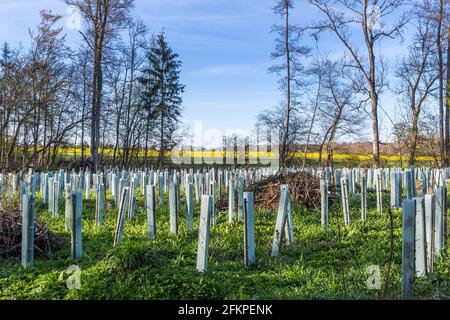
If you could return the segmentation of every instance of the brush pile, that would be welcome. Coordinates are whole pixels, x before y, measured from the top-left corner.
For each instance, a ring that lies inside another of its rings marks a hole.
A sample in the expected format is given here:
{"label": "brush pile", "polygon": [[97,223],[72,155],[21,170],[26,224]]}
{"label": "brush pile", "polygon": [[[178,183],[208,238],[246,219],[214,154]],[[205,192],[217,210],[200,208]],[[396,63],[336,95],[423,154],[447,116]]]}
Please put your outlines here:
{"label": "brush pile", "polygon": [[[16,211],[0,209],[0,260],[12,257],[21,257],[22,222],[22,217],[19,211]],[[38,221],[35,221],[35,236],[34,240],[35,248],[35,257],[51,257],[52,251],[58,250],[65,246],[65,239],[56,235]]]}
{"label": "brush pile", "polygon": [[[289,185],[290,194],[292,203],[300,203],[309,210],[315,210],[320,209],[321,205],[320,184],[320,179],[308,172],[302,171],[301,172],[285,174],[287,173],[274,175],[247,187],[245,191],[250,191],[254,192],[254,205],[259,208],[278,209],[280,194],[280,186],[284,184]],[[228,207],[228,196],[225,194],[217,204],[217,207],[222,210],[226,210]],[[329,193],[329,205],[338,197],[333,193]],[[333,191],[333,185],[328,188]]]}

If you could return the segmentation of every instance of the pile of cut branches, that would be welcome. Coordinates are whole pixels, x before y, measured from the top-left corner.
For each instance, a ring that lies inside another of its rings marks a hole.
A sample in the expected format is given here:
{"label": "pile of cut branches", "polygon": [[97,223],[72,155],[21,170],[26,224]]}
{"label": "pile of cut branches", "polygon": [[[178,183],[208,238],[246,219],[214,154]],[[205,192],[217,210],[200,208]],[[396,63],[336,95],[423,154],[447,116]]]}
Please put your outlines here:
{"label": "pile of cut branches", "polygon": [[[283,173],[271,176],[247,187],[245,191],[250,191],[254,192],[254,205],[261,208],[278,209],[280,194],[280,186],[284,184],[289,185],[290,194],[292,203],[299,203],[310,210],[315,210],[320,209],[321,205],[320,184],[320,179],[310,173],[305,171],[294,173]],[[228,208],[228,198],[226,193],[217,204],[217,208],[224,210]],[[333,193],[329,193],[329,205],[338,197]],[[332,190],[334,189],[331,185],[328,189]]]}
{"label": "pile of cut branches", "polygon": [[[22,222],[22,217],[19,211],[0,209],[0,259],[5,259],[11,257],[21,257]],[[53,251],[61,249],[65,244],[65,239],[56,235],[41,223],[39,221],[35,221],[35,235],[34,239],[35,257],[50,257],[53,249]]]}

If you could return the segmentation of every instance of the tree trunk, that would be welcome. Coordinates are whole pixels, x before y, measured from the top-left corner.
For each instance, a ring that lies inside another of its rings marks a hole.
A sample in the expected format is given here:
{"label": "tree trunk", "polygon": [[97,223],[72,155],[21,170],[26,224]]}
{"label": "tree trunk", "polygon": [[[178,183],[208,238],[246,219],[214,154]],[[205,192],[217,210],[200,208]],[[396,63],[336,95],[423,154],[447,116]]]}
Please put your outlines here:
{"label": "tree trunk", "polygon": [[318,164],[320,167],[322,164],[322,154],[324,145],[326,141],[325,138],[320,145],[319,147],[319,151]]}
{"label": "tree trunk", "polygon": [[87,97],[86,96],[87,88],[86,84],[85,75],[83,77],[83,96],[82,113],[81,132],[81,159],[84,160],[85,158],[85,152],[84,147],[85,149],[84,142],[84,137],[85,123],[84,116],[85,118],[85,113]]}
{"label": "tree trunk", "polygon": [[321,79],[319,79],[318,87],[314,109],[313,114],[310,125],[307,137],[306,145],[305,145],[303,158],[302,169],[304,169],[306,162],[307,155],[307,151],[309,146],[309,143],[313,127],[316,115],[316,113],[319,103],[320,92],[321,86]]}
{"label": "tree trunk", "polygon": [[415,163],[415,158],[417,146],[418,134],[418,122],[419,116],[418,112],[412,111],[412,122],[410,146],[410,150],[409,154],[408,163],[409,166],[413,166]]}
{"label": "tree trunk", "polygon": [[146,124],[145,144],[145,149],[144,162],[144,166],[147,167],[148,165],[148,145],[149,131],[150,113],[148,112]]}
{"label": "tree trunk", "polygon": [[445,143],[444,124],[444,100],[443,93],[444,87],[443,76],[443,58],[442,41],[441,37],[442,33],[443,8],[443,7],[443,0],[440,0],[440,5],[438,21],[437,32],[437,39],[438,61],[439,83],[439,127],[440,149],[440,155],[441,159],[440,164],[441,167],[445,165],[446,161]]}
{"label": "tree trunk", "polygon": [[[95,52],[94,64],[93,79],[93,88],[92,93],[93,91],[92,103],[91,126],[91,157],[93,162],[96,167],[98,163],[98,147],[96,134],[97,132],[96,128],[97,124],[97,114],[98,94],[99,96],[98,89],[98,77],[99,69],[98,56],[98,52]],[[98,49],[94,50],[97,51]]]}
{"label": "tree trunk", "polygon": [[450,24],[447,28],[447,58],[446,67],[447,71],[446,80],[446,143],[447,165],[450,165],[450,136],[450,82]]}
{"label": "tree trunk", "polygon": [[286,64],[286,87],[287,85],[286,92],[286,106],[285,117],[282,140],[281,159],[281,166],[283,169],[286,168],[287,163],[287,156],[288,152],[287,147],[287,141],[289,130],[290,115],[291,103],[291,77],[290,58],[289,35],[289,1],[285,0],[285,42]]}
{"label": "tree trunk", "polygon": [[163,168],[164,147],[164,112],[163,108],[161,108],[161,112],[160,129],[160,141],[159,160],[158,158],[159,166],[159,170],[162,170]]}
{"label": "tree trunk", "polygon": [[367,7],[368,5],[367,0],[364,0],[363,15],[362,24],[366,47],[367,47],[370,66],[370,74],[368,78],[371,103],[371,110],[372,132],[372,142],[373,162],[375,167],[380,167],[379,133],[378,120],[378,95],[376,91],[376,71],[375,58],[373,46],[373,40],[369,34],[369,30],[367,12]]}
{"label": "tree trunk", "polygon": [[371,99],[371,103],[372,133],[372,137],[373,143],[372,141],[373,155],[374,159],[373,159],[375,167],[380,167],[380,159],[379,138],[378,116],[378,98],[376,93],[375,91],[374,95]]}
{"label": "tree trunk", "polygon": [[94,25],[94,57],[93,80],[92,117],[91,140],[91,156],[96,170],[98,169],[99,161],[98,153],[100,142],[100,115],[103,79],[102,70],[103,44],[106,26],[108,15],[108,7],[106,6],[103,8],[96,6],[96,17]]}
{"label": "tree trunk", "polygon": [[332,142],[330,140],[327,144],[327,154],[326,167],[331,167],[332,165],[333,154],[333,150],[331,146],[331,145]]}
{"label": "tree trunk", "polygon": [[48,130],[47,123],[48,125],[47,116],[47,112],[44,111],[44,117],[43,119],[44,123],[43,140],[43,148],[39,162],[39,165],[42,166],[44,161],[46,151],[45,149],[47,142],[47,128]]}
{"label": "tree trunk", "polygon": [[34,115],[34,119],[35,123],[34,128],[35,132],[34,132],[33,151],[33,163],[35,168],[37,168],[38,164],[38,145],[39,129],[40,123],[41,113],[36,110]]}

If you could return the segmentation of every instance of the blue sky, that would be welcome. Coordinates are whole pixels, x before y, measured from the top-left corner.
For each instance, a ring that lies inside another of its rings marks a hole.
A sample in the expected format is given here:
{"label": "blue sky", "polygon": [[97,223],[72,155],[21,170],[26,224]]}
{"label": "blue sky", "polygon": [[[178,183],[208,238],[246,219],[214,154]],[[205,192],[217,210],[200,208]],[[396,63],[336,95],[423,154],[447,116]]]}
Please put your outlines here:
{"label": "blue sky", "polygon": [[[184,98],[184,121],[189,126],[195,121],[202,121],[204,128],[231,129],[245,129],[253,126],[258,113],[264,109],[277,105],[281,98],[278,88],[277,77],[266,71],[273,63],[269,57],[274,45],[274,35],[270,33],[271,26],[278,21],[271,11],[275,1],[271,0],[136,0],[134,14],[138,16],[156,33],[164,29],[171,45],[183,60],[182,80],[186,87]],[[25,48],[29,44],[28,27],[32,28],[39,23],[39,9],[50,9],[56,13],[65,14],[67,9],[62,0],[0,0],[0,42],[6,41],[17,47],[21,42]],[[304,23],[320,17],[319,13],[304,0],[297,0],[293,15],[294,22]],[[345,51],[333,36],[324,36],[320,49],[332,56],[341,56]],[[394,59],[405,51],[405,46],[396,42],[384,43],[382,52],[387,58]],[[393,116],[394,112],[395,99],[388,94],[382,100],[383,107]],[[68,41],[76,47],[82,41],[76,31],[66,29]],[[388,136],[389,121],[380,110],[383,139]],[[304,44],[314,46],[313,40],[306,38]]]}

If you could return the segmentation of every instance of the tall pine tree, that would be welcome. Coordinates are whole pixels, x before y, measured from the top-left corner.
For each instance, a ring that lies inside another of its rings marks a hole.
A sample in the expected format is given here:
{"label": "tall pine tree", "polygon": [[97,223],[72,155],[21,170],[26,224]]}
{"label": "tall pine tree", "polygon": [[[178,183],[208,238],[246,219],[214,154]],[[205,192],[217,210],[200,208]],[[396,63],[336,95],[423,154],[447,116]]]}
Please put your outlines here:
{"label": "tall pine tree", "polygon": [[164,164],[164,155],[166,151],[170,151],[174,147],[175,143],[172,139],[172,134],[177,128],[180,121],[182,109],[182,95],[185,86],[180,83],[180,74],[182,62],[179,59],[179,55],[170,48],[166,40],[164,33],[160,33],[155,38],[151,46],[146,55],[147,63],[139,80],[143,88],[142,95],[148,112],[147,127],[147,133],[151,125],[154,136],[158,137],[157,146],[158,154],[158,165],[161,170]]}

